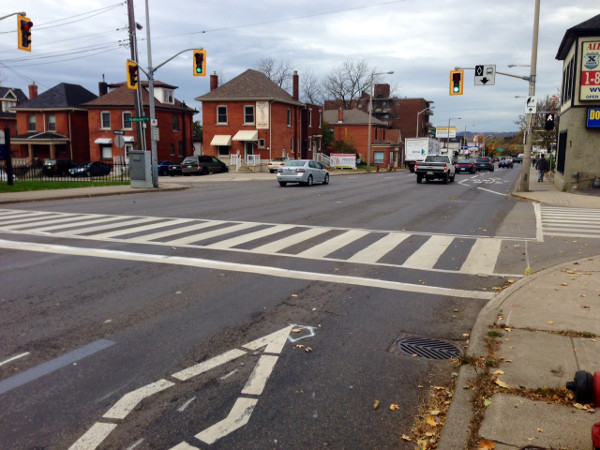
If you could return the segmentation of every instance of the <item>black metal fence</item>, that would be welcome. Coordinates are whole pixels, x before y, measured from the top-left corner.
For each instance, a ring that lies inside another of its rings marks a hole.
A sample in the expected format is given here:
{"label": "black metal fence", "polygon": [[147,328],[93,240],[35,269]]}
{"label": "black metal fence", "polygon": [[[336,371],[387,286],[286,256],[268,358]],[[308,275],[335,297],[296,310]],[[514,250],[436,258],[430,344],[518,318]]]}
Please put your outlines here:
{"label": "black metal fence", "polygon": [[[110,181],[129,181],[129,165],[125,164],[109,162],[89,162],[78,164],[56,165],[37,163],[32,163],[13,161],[12,165],[13,167],[14,181],[28,181],[32,180],[41,181],[75,181],[79,180]],[[7,170],[5,161],[0,161],[0,170],[5,174]],[[1,181],[6,179],[0,178]]]}

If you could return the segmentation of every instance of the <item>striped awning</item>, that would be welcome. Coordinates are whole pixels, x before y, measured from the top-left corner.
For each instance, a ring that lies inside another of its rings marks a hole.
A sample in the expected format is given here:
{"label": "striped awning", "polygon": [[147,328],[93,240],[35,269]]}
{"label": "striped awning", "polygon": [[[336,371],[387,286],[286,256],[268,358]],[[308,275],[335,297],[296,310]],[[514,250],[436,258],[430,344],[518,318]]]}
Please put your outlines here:
{"label": "striped awning", "polygon": [[241,130],[237,132],[233,138],[233,141],[258,141],[258,131],[256,130]]}
{"label": "striped awning", "polygon": [[232,138],[231,140],[231,135],[215,135],[212,140],[210,144],[210,145],[215,146],[230,146],[231,144]]}

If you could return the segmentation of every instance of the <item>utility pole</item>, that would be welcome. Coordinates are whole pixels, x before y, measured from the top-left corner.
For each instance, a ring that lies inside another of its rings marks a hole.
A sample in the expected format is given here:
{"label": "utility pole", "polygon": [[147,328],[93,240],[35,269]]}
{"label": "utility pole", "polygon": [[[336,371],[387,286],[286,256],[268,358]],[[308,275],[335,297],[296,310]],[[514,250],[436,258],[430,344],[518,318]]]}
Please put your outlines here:
{"label": "utility pole", "polygon": [[[526,135],[524,149],[523,165],[520,180],[519,191],[524,192],[529,191],[529,178],[531,167],[532,142],[533,138],[532,127],[533,114],[528,112],[526,120],[526,128],[525,133]],[[529,83],[529,97],[535,97],[535,91],[537,55],[540,5],[540,0],[535,0],[534,21],[531,58],[531,67]]]}
{"label": "utility pole", "polygon": [[[138,63],[138,53],[136,31],[136,24],[134,14],[134,9],[133,0],[127,0],[129,36],[131,55],[131,59],[137,63]],[[134,107],[137,117],[144,116],[143,110],[142,91],[141,87],[134,91]],[[146,149],[144,127],[144,122],[136,122],[136,130],[137,142],[141,149]]]}
{"label": "utility pole", "polygon": [[150,125],[151,157],[152,174],[153,188],[159,188],[158,178],[157,155],[157,140],[158,136],[155,136],[156,121],[154,90],[154,81],[153,76],[154,70],[152,66],[151,38],[150,31],[148,0],[145,0],[146,22],[147,54],[148,52],[148,71],[149,91]]}

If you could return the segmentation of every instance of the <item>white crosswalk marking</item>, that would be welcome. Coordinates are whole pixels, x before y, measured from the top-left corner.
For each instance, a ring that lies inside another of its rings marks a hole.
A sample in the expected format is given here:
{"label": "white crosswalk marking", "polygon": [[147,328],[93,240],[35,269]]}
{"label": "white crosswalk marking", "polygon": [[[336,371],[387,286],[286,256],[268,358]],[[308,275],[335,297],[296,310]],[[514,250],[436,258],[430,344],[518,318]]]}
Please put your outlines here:
{"label": "white crosswalk marking", "polygon": [[578,237],[589,237],[600,238],[600,210],[594,209],[559,207],[543,206],[542,204],[541,208],[542,230],[544,235]]}
{"label": "white crosswalk marking", "polygon": [[[354,263],[473,274],[493,274],[501,251],[502,239],[433,234],[417,249],[402,244],[415,234],[402,232],[326,227],[311,227],[294,224],[274,224],[201,219],[103,215],[0,210],[0,232],[52,235],[57,237],[121,242],[244,252],[311,259],[323,259]],[[593,220],[600,221],[594,212],[581,212],[573,221],[573,211],[569,208],[567,212],[560,212],[566,223],[600,234],[600,230],[596,230]],[[462,244],[470,247],[469,253],[453,251]],[[452,253],[442,258],[452,245]],[[546,221],[558,220],[546,215]],[[406,258],[403,252],[409,252],[408,247],[412,253]],[[367,236],[362,246],[360,239]],[[399,261],[392,264],[384,261]],[[520,270],[514,270],[518,277]],[[557,211],[555,217],[561,217]]]}

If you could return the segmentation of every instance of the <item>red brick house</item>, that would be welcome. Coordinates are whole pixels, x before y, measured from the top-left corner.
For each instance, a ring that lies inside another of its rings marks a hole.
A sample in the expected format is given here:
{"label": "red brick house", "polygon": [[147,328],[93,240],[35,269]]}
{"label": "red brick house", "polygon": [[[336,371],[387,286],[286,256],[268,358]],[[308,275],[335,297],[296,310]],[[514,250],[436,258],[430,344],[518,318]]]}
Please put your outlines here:
{"label": "red brick house", "polygon": [[15,106],[18,134],[10,138],[14,149],[13,158],[25,158],[31,163],[35,161],[50,158],[65,158],[80,161],[89,160],[88,118],[87,109],[81,105],[97,97],[97,96],[79,85],[61,83],[37,96],[37,85],[30,86],[30,99]]}
{"label": "red brick house", "polygon": [[[23,93],[21,89],[0,86],[0,129],[3,133],[7,126],[11,137],[17,135],[17,123],[16,114],[14,107],[28,100],[27,96]],[[13,154],[17,149],[14,143],[11,147]]]}
{"label": "red brick house", "polygon": [[[343,110],[341,108],[337,110],[326,110],[324,113],[324,120],[328,123],[334,134],[334,140],[339,141],[343,141],[353,145],[358,154],[362,155],[364,162],[368,162],[368,143],[369,115],[358,109]],[[372,116],[371,121],[371,163],[387,167],[388,165],[395,166],[398,158],[399,144],[400,136],[398,130],[392,129],[389,124]]]}
{"label": "red brick house", "polygon": [[[88,123],[89,133],[88,142],[90,159],[96,161],[102,160],[121,161],[122,156],[127,163],[129,150],[142,149],[143,145],[138,140],[136,128],[144,122],[134,122],[130,119],[136,116],[134,108],[134,96],[136,91],[128,88],[125,83],[121,83],[109,86],[105,83],[100,83],[100,92],[101,96],[82,105],[88,110]],[[155,110],[158,127],[157,160],[178,160],[193,154],[193,116],[196,111],[174,97],[174,91],[177,87],[158,81],[154,81]],[[144,115],[149,116],[149,99],[148,82],[142,82],[142,99]],[[123,130],[125,144],[123,149],[118,148],[114,143],[114,130]],[[148,126],[143,127],[146,143],[146,149],[150,150],[150,127],[148,122]],[[110,86],[115,89],[107,91]]]}
{"label": "red brick house", "polygon": [[298,92],[298,74],[294,73],[292,96],[260,72],[250,69],[219,87],[217,75],[211,75],[210,92],[194,99],[202,102],[203,124],[204,154],[219,157],[227,163],[236,159],[237,154],[249,165],[263,164],[276,157],[303,158],[312,158],[314,153],[321,150],[322,130],[322,107],[317,105],[308,105],[299,101]]}

